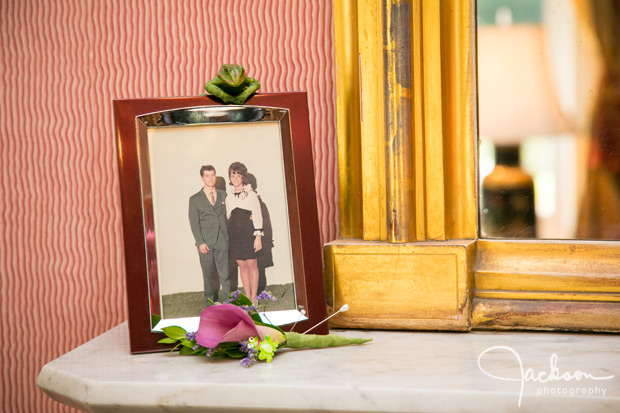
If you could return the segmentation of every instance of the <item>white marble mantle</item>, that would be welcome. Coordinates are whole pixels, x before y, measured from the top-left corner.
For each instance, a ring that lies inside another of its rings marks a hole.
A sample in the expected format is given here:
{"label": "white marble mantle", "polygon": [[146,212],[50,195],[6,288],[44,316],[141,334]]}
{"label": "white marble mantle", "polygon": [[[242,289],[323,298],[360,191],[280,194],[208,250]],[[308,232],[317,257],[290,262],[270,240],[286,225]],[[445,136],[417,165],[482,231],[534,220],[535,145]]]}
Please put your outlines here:
{"label": "white marble mantle", "polygon": [[[245,370],[235,360],[213,360],[201,357],[162,353],[133,356],[129,354],[127,325],[122,324],[44,366],[36,384],[54,399],[86,411],[103,412],[151,411],[172,412],[228,411],[249,412],[276,411],[300,412],[305,411],[358,412],[378,411],[395,412],[530,412],[620,412],[620,337],[613,335],[511,332],[434,333],[337,330],[331,333],[354,337],[372,337],[374,341],[366,345],[318,350],[282,350],[271,364],[259,363]],[[531,369],[534,377],[549,378],[552,354],[557,354],[555,377],[579,375],[578,371],[597,377],[615,377],[602,380],[581,377],[580,381],[558,379],[544,383],[529,380],[524,382],[522,401],[518,407],[521,384],[518,357],[522,360],[524,370]],[[499,380],[484,374],[478,366],[479,354],[494,346],[508,347],[487,352],[481,359],[482,366],[491,374],[517,380]]]}

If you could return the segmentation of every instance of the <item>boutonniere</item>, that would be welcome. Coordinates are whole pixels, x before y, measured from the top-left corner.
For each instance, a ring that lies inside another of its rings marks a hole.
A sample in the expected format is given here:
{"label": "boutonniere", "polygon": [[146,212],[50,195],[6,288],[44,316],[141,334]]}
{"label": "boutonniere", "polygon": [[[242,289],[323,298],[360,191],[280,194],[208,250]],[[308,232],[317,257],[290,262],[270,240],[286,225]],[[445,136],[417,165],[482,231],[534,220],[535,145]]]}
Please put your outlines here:
{"label": "boutonniere", "polygon": [[236,191],[234,192],[234,196],[239,198],[242,200],[244,200],[248,195],[248,193],[246,189],[244,187],[244,189],[240,191]]}
{"label": "boutonniere", "polygon": [[[293,332],[285,332],[278,327],[270,324],[263,323],[258,313],[257,307],[244,295],[237,290],[229,295],[229,299],[224,304],[214,303],[203,311],[201,315],[198,330],[194,332],[188,332],[183,328],[176,326],[164,327],[163,332],[168,336],[158,343],[176,344],[172,351],[178,348],[181,355],[201,355],[209,357],[226,357],[240,360],[241,366],[248,367],[260,360],[270,363],[278,350],[285,347],[298,349],[305,348],[324,348],[366,343],[373,339],[350,338],[334,335],[325,335],[301,334]],[[260,300],[275,300],[269,293],[264,292],[256,297]]]}

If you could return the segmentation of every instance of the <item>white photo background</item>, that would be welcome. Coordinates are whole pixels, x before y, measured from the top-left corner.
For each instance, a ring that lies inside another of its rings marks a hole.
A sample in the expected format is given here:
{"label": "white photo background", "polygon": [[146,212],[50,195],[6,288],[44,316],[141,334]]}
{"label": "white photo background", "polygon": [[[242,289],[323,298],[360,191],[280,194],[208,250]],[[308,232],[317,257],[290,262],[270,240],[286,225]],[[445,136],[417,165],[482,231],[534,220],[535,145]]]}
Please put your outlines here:
{"label": "white photo background", "polygon": [[170,294],[203,291],[202,272],[197,251],[188,218],[189,198],[203,188],[199,170],[203,164],[215,166],[217,176],[225,178],[227,194],[231,195],[232,188],[228,183],[228,167],[233,162],[242,162],[257,179],[257,192],[267,207],[272,224],[274,247],[272,251],[274,266],[266,268],[267,285],[293,283],[293,275],[285,177],[282,154],[280,126],[278,122],[251,122],[235,124],[217,124],[154,128],[148,128],[148,149],[150,165],[156,250],[160,298]]}

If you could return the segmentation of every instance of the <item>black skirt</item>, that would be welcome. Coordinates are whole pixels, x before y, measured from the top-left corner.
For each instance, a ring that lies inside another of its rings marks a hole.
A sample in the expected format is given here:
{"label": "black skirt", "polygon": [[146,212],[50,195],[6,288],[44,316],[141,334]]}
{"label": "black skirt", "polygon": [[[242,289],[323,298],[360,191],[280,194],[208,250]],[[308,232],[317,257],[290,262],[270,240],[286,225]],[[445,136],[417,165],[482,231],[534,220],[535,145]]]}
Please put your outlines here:
{"label": "black skirt", "polygon": [[250,219],[251,211],[239,208],[235,208],[232,212],[228,222],[229,244],[229,257],[236,260],[244,260],[258,258],[254,250],[254,242],[255,238],[254,234],[254,228],[252,220]]}

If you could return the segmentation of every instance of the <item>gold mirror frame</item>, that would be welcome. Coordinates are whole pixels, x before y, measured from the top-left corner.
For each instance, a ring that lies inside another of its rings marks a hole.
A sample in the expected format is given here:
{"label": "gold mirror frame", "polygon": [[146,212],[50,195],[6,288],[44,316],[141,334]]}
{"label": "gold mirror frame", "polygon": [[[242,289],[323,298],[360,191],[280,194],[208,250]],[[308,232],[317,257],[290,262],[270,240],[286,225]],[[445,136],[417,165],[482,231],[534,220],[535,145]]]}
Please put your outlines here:
{"label": "gold mirror frame", "polygon": [[479,239],[477,177],[476,48],[475,0],[345,0],[334,2],[337,78],[338,153],[340,169],[340,239],[325,245],[325,277],[328,311],[333,312],[346,302],[351,309],[330,319],[333,327],[435,330],[514,329],[620,331],[620,242],[586,241],[495,240]]}

